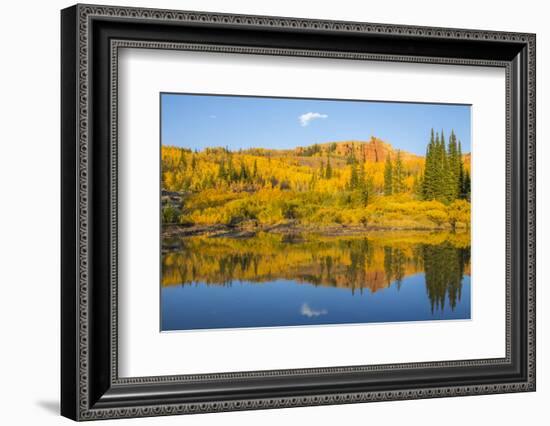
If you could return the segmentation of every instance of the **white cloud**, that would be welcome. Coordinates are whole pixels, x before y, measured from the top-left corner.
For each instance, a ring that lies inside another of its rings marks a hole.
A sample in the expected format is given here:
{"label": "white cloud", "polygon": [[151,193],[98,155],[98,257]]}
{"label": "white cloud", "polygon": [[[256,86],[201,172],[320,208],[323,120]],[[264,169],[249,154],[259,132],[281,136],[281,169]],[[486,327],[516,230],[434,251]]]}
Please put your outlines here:
{"label": "white cloud", "polygon": [[307,113],[300,115],[298,118],[300,122],[301,126],[305,127],[306,126],[313,120],[315,119],[328,118],[328,115],[319,113],[317,112],[307,112]]}
{"label": "white cloud", "polygon": [[301,314],[308,317],[308,318],[317,317],[323,315],[327,315],[328,311],[324,309],[316,310],[312,309],[307,303],[303,303],[301,307]]}

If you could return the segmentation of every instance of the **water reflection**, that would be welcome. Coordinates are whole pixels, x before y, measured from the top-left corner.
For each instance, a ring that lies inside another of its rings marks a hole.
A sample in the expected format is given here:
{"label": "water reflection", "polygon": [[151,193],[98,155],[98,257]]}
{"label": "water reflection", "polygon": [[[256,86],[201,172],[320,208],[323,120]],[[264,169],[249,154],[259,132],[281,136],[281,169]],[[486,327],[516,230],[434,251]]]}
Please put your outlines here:
{"label": "water reflection", "polygon": [[331,236],[259,234],[249,239],[192,237],[179,240],[164,241],[165,250],[162,259],[161,330],[278,326],[316,324],[333,324],[470,318],[470,250],[469,235],[446,233],[386,233],[377,235],[338,237]]}
{"label": "water reflection", "polygon": [[309,318],[313,317],[317,317],[323,315],[325,315],[329,312],[325,309],[312,309],[307,303],[303,303],[300,310],[300,313],[305,316]]}
{"label": "water reflection", "polygon": [[400,290],[404,278],[423,272],[427,296],[432,311],[443,310],[448,306],[452,311],[461,297],[462,278],[465,273],[469,273],[470,251],[468,235],[447,234],[383,235],[378,237],[344,238],[325,238],[310,236],[293,237],[263,234],[252,238],[240,239],[193,237],[182,240],[177,251],[166,253],[162,261],[162,286],[205,284],[230,287],[235,282],[265,283],[280,279],[290,280],[299,285],[307,283],[315,286],[332,287],[347,289],[353,294],[363,295],[365,290],[374,293],[395,284]]}

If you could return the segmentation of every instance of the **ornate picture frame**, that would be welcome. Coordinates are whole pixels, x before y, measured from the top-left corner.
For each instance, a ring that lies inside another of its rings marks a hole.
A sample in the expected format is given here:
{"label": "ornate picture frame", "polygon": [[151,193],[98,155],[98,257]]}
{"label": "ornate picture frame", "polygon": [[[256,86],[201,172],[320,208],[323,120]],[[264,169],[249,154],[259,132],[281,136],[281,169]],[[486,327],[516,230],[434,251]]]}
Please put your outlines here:
{"label": "ornate picture frame", "polygon": [[[534,34],[346,22],[88,5],[77,5],[61,11],[62,87],[61,155],[62,167],[62,198],[61,367],[61,414],[74,420],[85,420],[335,404],[530,391],[535,391],[535,38]],[[118,53],[121,48],[203,51],[262,55],[498,67],[506,71],[506,177],[506,295],[506,356],[502,358],[352,366],[142,377],[119,377],[118,330],[118,173],[117,127]]]}

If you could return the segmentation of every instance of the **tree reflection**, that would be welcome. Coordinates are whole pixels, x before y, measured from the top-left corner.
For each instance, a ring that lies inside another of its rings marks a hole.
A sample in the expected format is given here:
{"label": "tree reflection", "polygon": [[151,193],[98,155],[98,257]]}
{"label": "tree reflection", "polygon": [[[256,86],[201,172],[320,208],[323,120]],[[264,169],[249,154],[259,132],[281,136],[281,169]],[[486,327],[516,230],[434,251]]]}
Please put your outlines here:
{"label": "tree reflection", "polygon": [[305,283],[317,286],[329,286],[347,289],[353,293],[363,294],[366,288],[372,293],[394,285],[400,290],[405,277],[424,273],[427,295],[432,311],[444,310],[447,306],[454,310],[461,297],[462,281],[465,271],[469,271],[470,257],[469,236],[422,234],[415,238],[364,237],[348,238],[339,237],[321,238],[310,236],[285,236],[263,235],[242,239],[190,237],[180,241],[177,250],[162,255],[162,286],[197,284],[230,286],[235,282],[265,283],[279,279],[292,280],[299,284]]}
{"label": "tree reflection", "polygon": [[426,287],[432,310],[444,310],[446,298],[448,299],[451,309],[455,308],[458,300],[460,302],[462,287],[462,280],[466,264],[470,263],[470,248],[456,248],[447,243],[436,246],[423,245],[422,249]]}

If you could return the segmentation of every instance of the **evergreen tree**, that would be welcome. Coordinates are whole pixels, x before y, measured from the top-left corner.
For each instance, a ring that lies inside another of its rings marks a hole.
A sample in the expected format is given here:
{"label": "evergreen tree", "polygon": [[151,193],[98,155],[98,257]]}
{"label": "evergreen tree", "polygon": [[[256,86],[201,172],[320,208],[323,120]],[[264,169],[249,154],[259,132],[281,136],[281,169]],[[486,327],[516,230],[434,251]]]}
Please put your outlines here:
{"label": "evergreen tree", "polygon": [[442,162],[441,167],[441,187],[440,200],[444,202],[448,203],[455,199],[457,190],[453,175],[453,167],[454,167],[448,154],[448,148],[446,144],[443,129],[441,132],[441,158]]}
{"label": "evergreen tree", "polygon": [[393,191],[393,167],[390,155],[388,154],[386,158],[385,168],[384,173],[384,195],[392,195]]}
{"label": "evergreen tree", "polygon": [[413,189],[412,187],[413,192],[417,197],[422,198],[424,197],[423,190],[423,180],[422,175],[418,174],[414,175],[413,185]]}
{"label": "evergreen tree", "polygon": [[331,179],[333,175],[332,166],[331,168],[330,159],[330,155],[327,155],[327,162],[325,174],[325,178],[327,179]]}
{"label": "evergreen tree", "polygon": [[400,150],[398,149],[395,162],[393,168],[393,193],[400,193],[404,191],[404,175],[403,164],[401,158]]}
{"label": "evergreen tree", "polygon": [[441,140],[438,132],[436,132],[435,147],[434,175],[433,185],[434,198],[440,201],[443,196],[444,192],[443,190],[444,170],[444,160],[445,150],[443,144]]}
{"label": "evergreen tree", "polygon": [[458,155],[460,160],[459,167],[458,192],[458,198],[463,199],[470,200],[471,194],[470,195],[471,190],[470,188],[471,184],[470,175],[466,172],[464,168],[464,164],[462,156],[461,142],[459,140],[458,145]]}
{"label": "evergreen tree", "polygon": [[239,180],[242,181],[248,181],[250,174],[246,165],[244,162],[245,161],[241,161],[240,167]]}
{"label": "evergreen tree", "polygon": [[464,198],[463,194],[464,180],[464,170],[463,166],[462,153],[461,143],[459,140],[458,143],[457,154],[459,163],[458,168],[458,180],[457,184],[459,189],[459,196],[462,200]]}
{"label": "evergreen tree", "polygon": [[358,187],[359,189],[363,189],[365,187],[366,183],[365,160],[364,162],[364,160],[359,164],[358,177]]}
{"label": "evergreen tree", "polygon": [[374,192],[374,184],[372,176],[365,176],[365,179],[361,182],[363,182],[361,188],[361,200],[364,206],[367,206],[371,198],[371,196]]}
{"label": "evergreen tree", "polygon": [[218,177],[221,180],[226,180],[227,174],[225,167],[225,161],[222,157],[219,164]]}
{"label": "evergreen tree", "polygon": [[353,161],[350,166],[351,170],[350,174],[349,189],[352,190],[358,189],[359,185],[359,178],[356,161]]}
{"label": "evergreen tree", "polygon": [[361,201],[364,206],[368,205],[370,197],[373,192],[373,180],[371,176],[367,176],[365,168],[366,154],[363,149],[362,160],[359,165],[358,178],[358,183],[357,185],[360,192]]}
{"label": "evergreen tree", "polygon": [[236,171],[233,165],[232,156],[230,155],[228,159],[227,172],[226,171],[227,179],[229,182],[233,182],[237,180],[238,176]]}
{"label": "evergreen tree", "polygon": [[458,153],[458,149],[456,137],[452,129],[449,141],[447,158],[448,157],[450,177],[450,187],[449,196],[450,200],[456,199],[460,193],[460,176],[461,160]]}
{"label": "evergreen tree", "polygon": [[257,178],[258,176],[258,171],[257,160],[254,160],[253,166],[253,170],[252,174],[253,178]]}
{"label": "evergreen tree", "polygon": [[351,146],[351,150],[348,155],[346,161],[348,165],[354,164],[356,162],[355,153],[354,143],[352,143]]}
{"label": "evergreen tree", "polygon": [[421,195],[424,200],[437,200],[446,203],[450,203],[459,197],[464,198],[464,173],[460,142],[457,143],[457,139],[453,129],[449,138],[448,144],[446,144],[444,132],[434,134],[432,129],[430,140],[426,150],[425,167],[424,174],[420,177],[421,185]]}
{"label": "evergreen tree", "polygon": [[425,165],[424,176],[422,180],[422,191],[423,199],[430,200],[435,198],[435,191],[434,187],[435,181],[435,159],[436,151],[434,131],[432,127],[431,131],[430,140],[426,150]]}
{"label": "evergreen tree", "polygon": [[470,175],[468,172],[464,172],[464,177],[462,190],[463,198],[469,201],[470,201],[471,197],[471,180]]}
{"label": "evergreen tree", "polygon": [[446,154],[443,159],[443,163],[442,170],[443,170],[442,177],[442,187],[441,196],[440,200],[447,203],[450,202],[456,198],[456,186],[453,177],[452,172],[451,165],[448,158]]}

